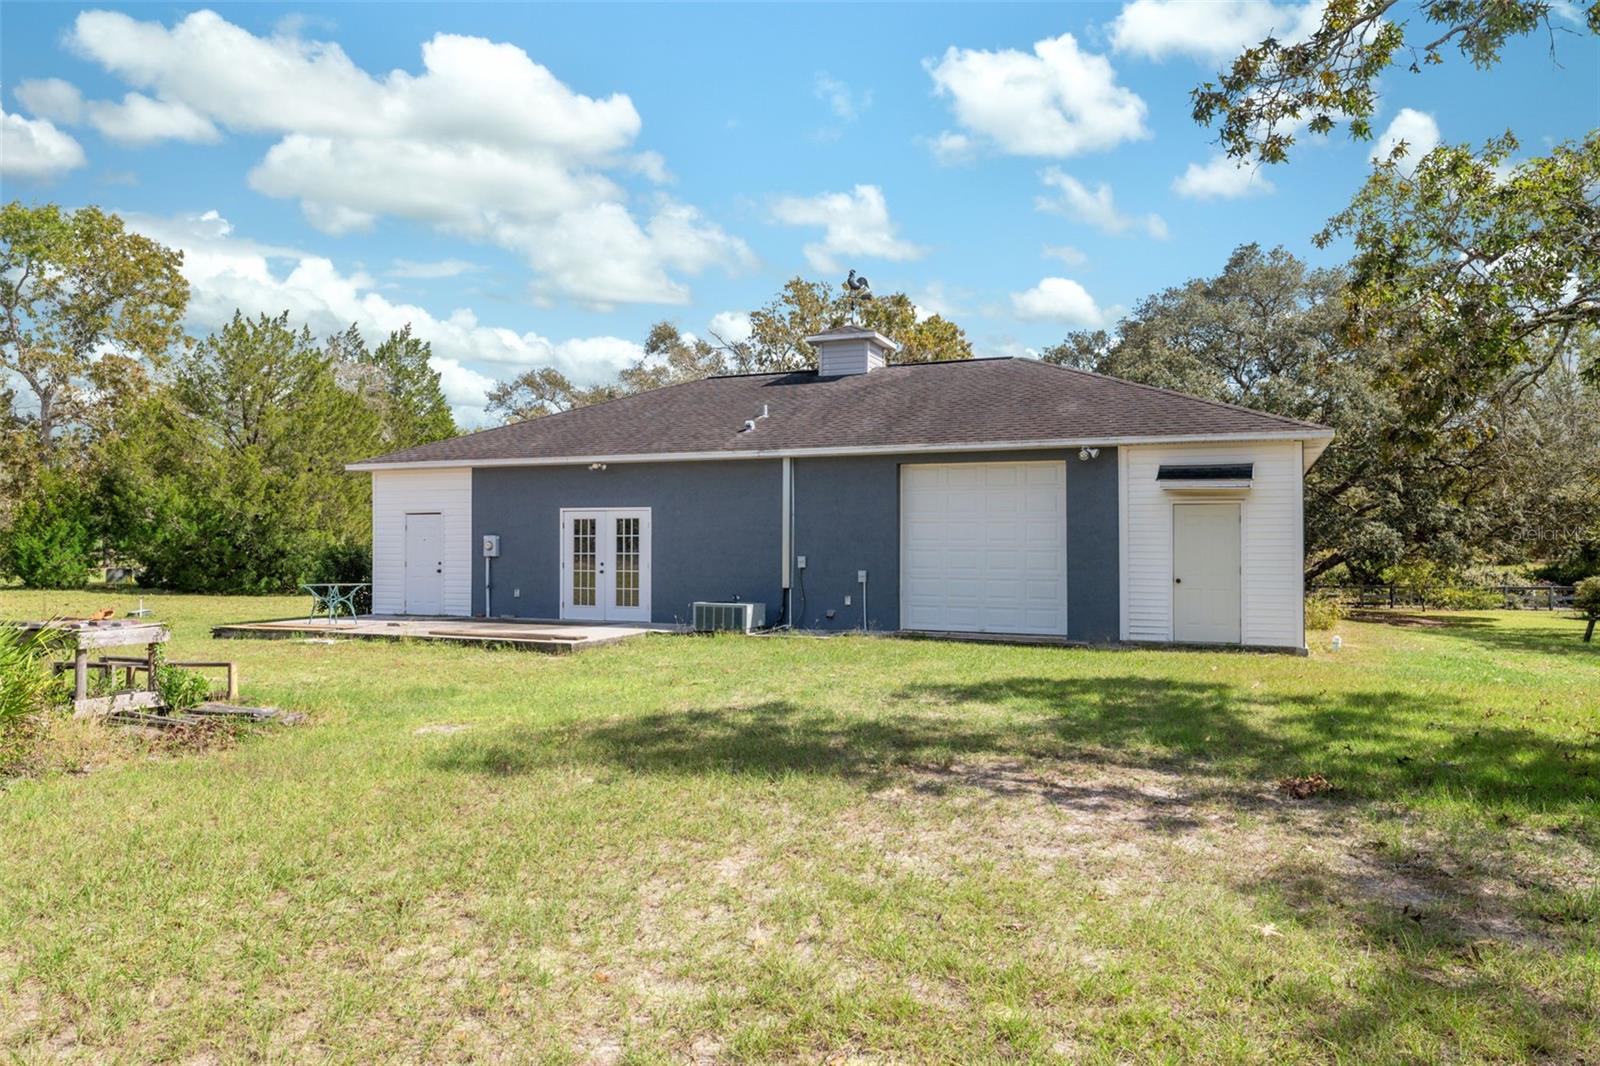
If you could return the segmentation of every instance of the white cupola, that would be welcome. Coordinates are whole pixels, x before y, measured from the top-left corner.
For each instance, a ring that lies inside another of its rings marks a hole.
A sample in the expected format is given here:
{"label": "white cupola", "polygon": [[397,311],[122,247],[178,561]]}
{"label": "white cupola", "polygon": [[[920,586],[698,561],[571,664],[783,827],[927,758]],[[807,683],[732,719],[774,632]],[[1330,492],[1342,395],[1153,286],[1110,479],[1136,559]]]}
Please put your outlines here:
{"label": "white cupola", "polygon": [[819,377],[834,377],[863,374],[885,366],[889,355],[901,349],[899,344],[875,330],[847,323],[804,339],[817,350]]}

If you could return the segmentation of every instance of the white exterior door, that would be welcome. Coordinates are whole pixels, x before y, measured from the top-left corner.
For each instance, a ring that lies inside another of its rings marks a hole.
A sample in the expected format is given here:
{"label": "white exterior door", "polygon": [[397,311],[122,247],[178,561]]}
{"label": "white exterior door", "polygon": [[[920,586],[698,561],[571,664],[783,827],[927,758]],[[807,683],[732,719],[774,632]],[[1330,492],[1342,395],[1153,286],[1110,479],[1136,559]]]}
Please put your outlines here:
{"label": "white exterior door", "polygon": [[1241,635],[1241,509],[1237,502],[1173,504],[1173,640],[1200,643],[1240,643]]}
{"label": "white exterior door", "polygon": [[916,630],[1063,635],[1067,632],[1065,488],[1065,462],[910,464],[901,467],[901,627]]}
{"label": "white exterior door", "polygon": [[561,564],[562,597],[561,614],[563,619],[609,621],[649,621],[651,616],[650,593],[651,580],[650,511],[647,507],[625,509],[563,510],[561,516],[562,559]]}
{"label": "white exterior door", "polygon": [[405,517],[404,596],[404,613],[416,615],[437,615],[443,613],[444,563],[444,521],[441,513],[407,513]]}

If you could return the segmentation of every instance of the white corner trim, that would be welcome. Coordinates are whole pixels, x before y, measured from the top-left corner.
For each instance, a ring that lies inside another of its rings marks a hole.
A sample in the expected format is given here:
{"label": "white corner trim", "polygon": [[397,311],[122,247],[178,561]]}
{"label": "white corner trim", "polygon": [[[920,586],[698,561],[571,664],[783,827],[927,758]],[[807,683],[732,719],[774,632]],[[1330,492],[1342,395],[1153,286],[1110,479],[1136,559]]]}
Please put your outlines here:
{"label": "white corner trim", "polygon": [[1119,639],[1125,641],[1129,639],[1129,561],[1128,453],[1124,448],[1117,451],[1118,473],[1118,516],[1119,532],[1118,536],[1119,612]]}
{"label": "white corner trim", "polygon": [[1292,431],[1225,435],[1141,436],[1041,439],[955,443],[756,449],[734,452],[719,451],[574,455],[570,456],[432,460],[403,462],[365,461],[345,465],[348,472],[364,472],[391,469],[425,469],[587,465],[593,463],[648,463],[838,457],[904,454],[908,455],[996,451],[1013,451],[1158,444],[1194,444],[1269,441],[1330,441],[1333,431],[1296,430]]}

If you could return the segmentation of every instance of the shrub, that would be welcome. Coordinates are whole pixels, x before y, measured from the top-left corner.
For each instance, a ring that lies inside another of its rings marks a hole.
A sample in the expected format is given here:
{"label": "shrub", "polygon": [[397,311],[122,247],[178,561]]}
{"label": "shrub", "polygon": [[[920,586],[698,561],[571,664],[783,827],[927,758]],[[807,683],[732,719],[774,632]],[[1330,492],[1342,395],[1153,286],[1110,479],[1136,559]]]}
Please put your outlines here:
{"label": "shrub", "polygon": [[1463,587],[1437,587],[1425,589],[1425,593],[1428,606],[1450,610],[1476,610],[1491,609],[1503,606],[1504,598],[1501,592],[1495,589]]}
{"label": "shrub", "polygon": [[337,543],[328,546],[321,551],[312,580],[318,582],[341,583],[371,582],[372,556],[371,549],[365,544]]}
{"label": "shrub", "polygon": [[25,634],[16,626],[0,626],[0,774],[14,771],[31,753],[46,723],[46,714],[53,705],[65,697],[65,678],[54,675],[47,660],[48,646],[42,634]]}
{"label": "shrub", "polygon": [[1600,617],[1600,576],[1594,576],[1583,579],[1576,584],[1573,605],[1575,609],[1589,618]]}
{"label": "shrub", "polygon": [[158,652],[156,675],[156,687],[163,702],[169,710],[176,712],[186,711],[209,699],[211,688],[209,680],[198,672],[166,663],[162,654]]}
{"label": "shrub", "polygon": [[1308,595],[1305,600],[1305,627],[1307,631],[1322,631],[1332,629],[1345,615],[1344,608],[1334,597],[1327,595]]}
{"label": "shrub", "polygon": [[78,485],[56,475],[46,473],[17,506],[11,526],[4,539],[1,565],[30,588],[74,588],[84,584],[95,558],[95,540],[92,514],[87,495]]}

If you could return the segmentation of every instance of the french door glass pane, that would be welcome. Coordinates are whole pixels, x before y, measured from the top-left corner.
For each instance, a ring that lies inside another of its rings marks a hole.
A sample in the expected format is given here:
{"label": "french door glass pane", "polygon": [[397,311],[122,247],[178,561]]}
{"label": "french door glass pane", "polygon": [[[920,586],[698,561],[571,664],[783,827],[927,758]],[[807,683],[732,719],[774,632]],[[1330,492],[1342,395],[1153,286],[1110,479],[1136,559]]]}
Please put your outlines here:
{"label": "french door glass pane", "polygon": [[640,544],[641,520],[637,516],[615,519],[615,562],[614,567],[615,607],[638,607],[640,602]]}
{"label": "french door glass pane", "polygon": [[591,518],[574,518],[572,536],[572,598],[574,606],[595,606],[597,594],[597,519]]}

